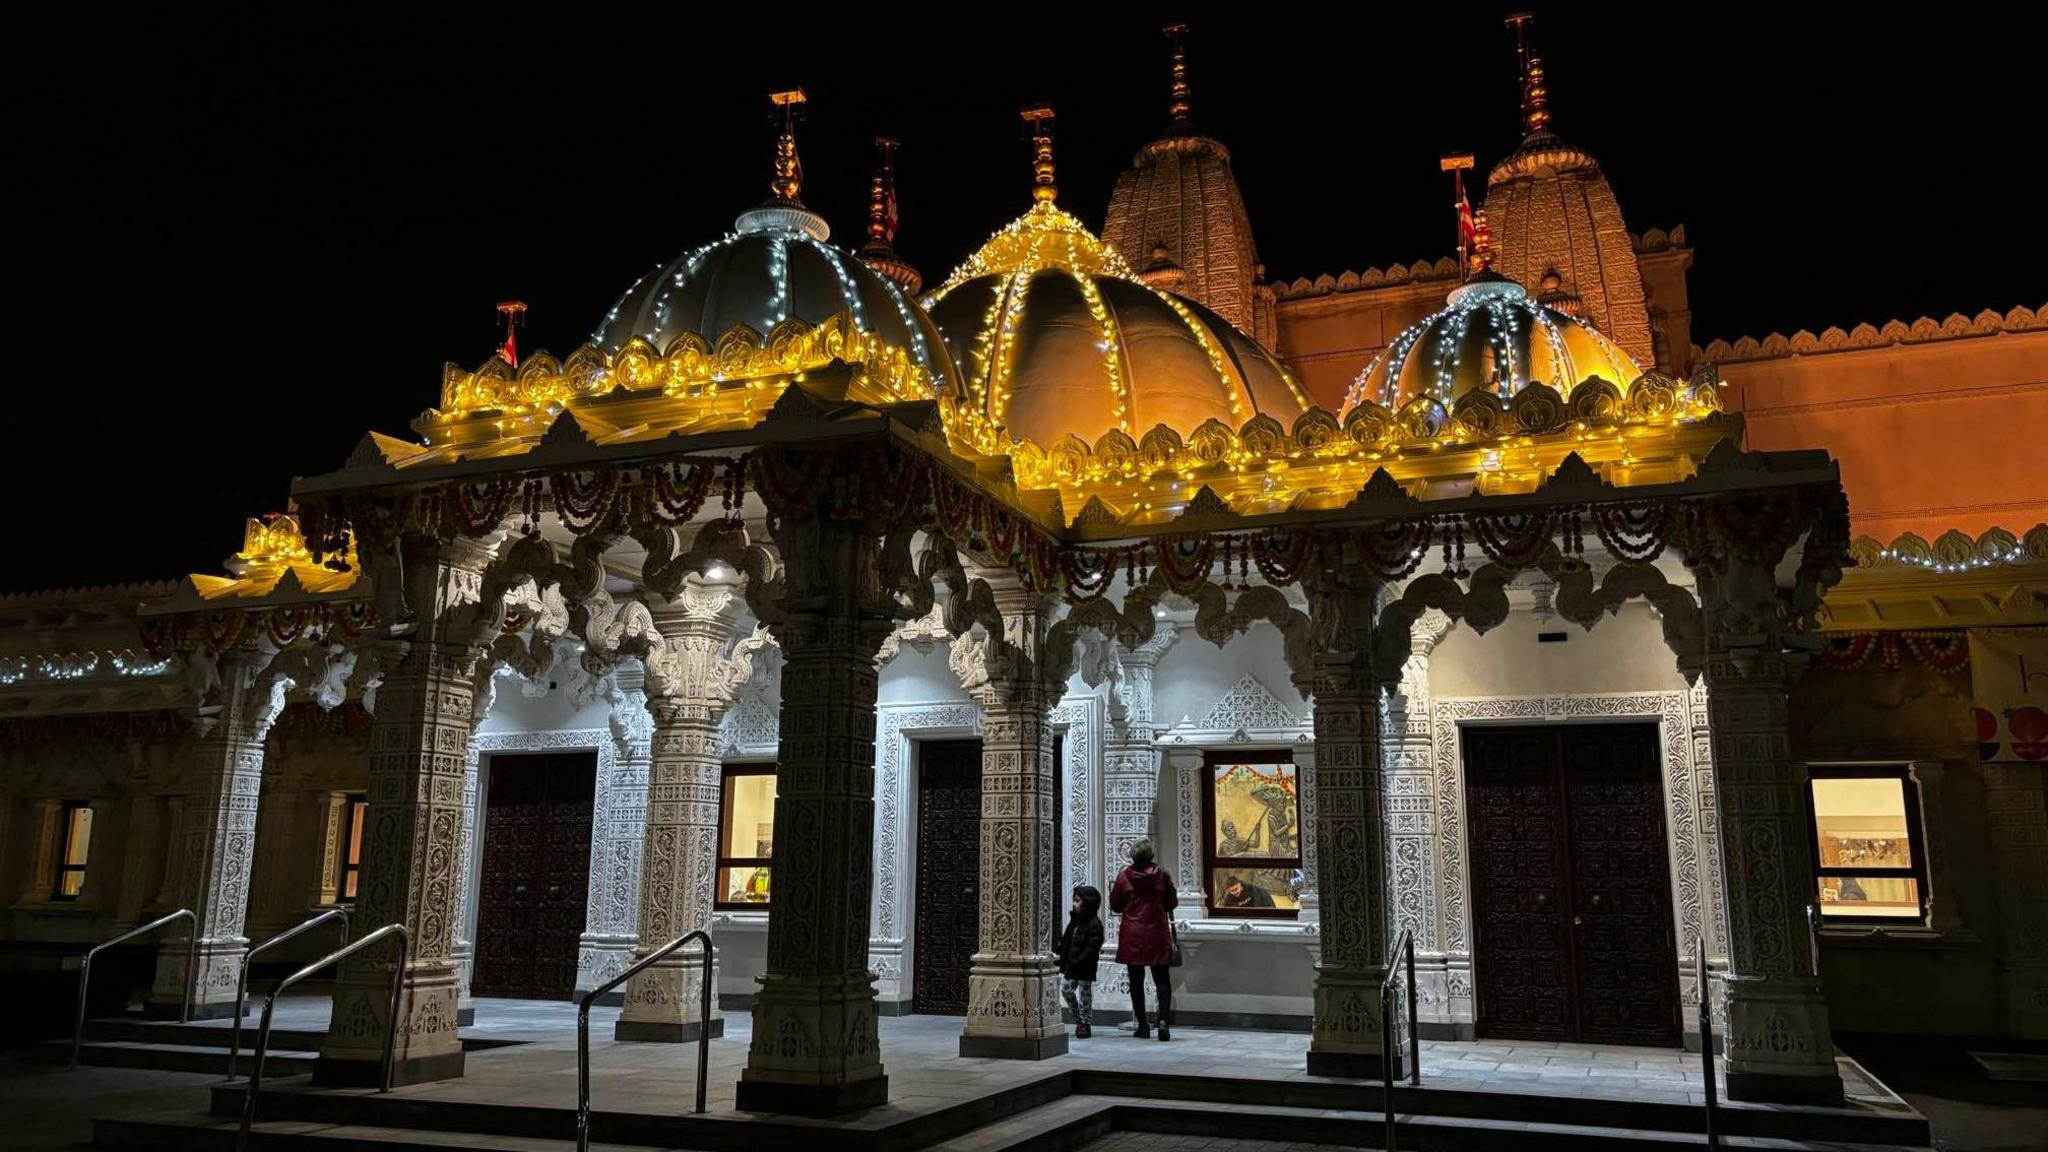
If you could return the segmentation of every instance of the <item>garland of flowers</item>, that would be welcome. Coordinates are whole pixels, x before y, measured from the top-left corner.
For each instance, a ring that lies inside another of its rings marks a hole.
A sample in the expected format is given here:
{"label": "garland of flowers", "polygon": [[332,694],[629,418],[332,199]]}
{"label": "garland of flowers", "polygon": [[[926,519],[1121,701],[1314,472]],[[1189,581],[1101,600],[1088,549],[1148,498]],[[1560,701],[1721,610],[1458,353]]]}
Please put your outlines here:
{"label": "garland of flowers", "polygon": [[493,531],[505,518],[522,485],[515,477],[499,476],[485,482],[454,480],[447,485],[447,505],[455,514],[457,526],[469,537],[481,536]]}
{"label": "garland of flowers", "polygon": [[705,501],[709,493],[713,466],[670,461],[644,469],[652,499],[650,509],[653,519],[666,524],[685,522],[692,518]]}
{"label": "garland of flowers", "polygon": [[554,472],[548,476],[548,484],[558,518],[576,535],[585,535],[609,519],[621,487],[621,472],[613,469],[600,469],[589,473],[589,481],[582,480],[584,473],[573,471]]}
{"label": "garland of flowers", "polygon": [[1253,536],[1250,541],[1253,558],[1263,577],[1272,585],[1290,584],[1298,578],[1309,556],[1313,541],[1306,533],[1288,529],[1274,529]]}
{"label": "garland of flowers", "polygon": [[1668,531],[1674,506],[1665,502],[1645,502],[1616,505],[1594,505],[1591,509],[1596,534],[1610,554],[1627,562],[1649,563],[1661,555],[1668,543]]}
{"label": "garland of flowers", "polygon": [[[1432,520],[1426,519],[1403,522],[1390,522],[1377,528],[1359,531],[1356,538],[1359,552],[1369,569],[1383,579],[1402,579],[1413,573],[1420,565],[1428,550],[1434,530]],[[1447,537],[1446,550],[1450,546]]]}
{"label": "garland of flowers", "polygon": [[1163,538],[1159,542],[1159,569],[1169,590],[1185,595],[1196,591],[1207,581],[1215,553],[1216,542],[1213,536],[1189,534]]}
{"label": "garland of flowers", "polygon": [[1461,517],[1471,528],[1483,552],[1494,561],[1519,568],[1533,566],[1552,540],[1553,510],[1543,509],[1535,512],[1513,512],[1498,514],[1468,513]]}
{"label": "garland of flowers", "polygon": [[1969,665],[1969,647],[1966,633],[1959,631],[1872,631],[1827,634],[1815,658],[1824,666],[1836,671],[1850,671],[1868,664],[1875,657],[1887,670],[1898,670],[1902,664],[1902,654],[1909,654],[1925,666],[1940,672],[1955,672]]}

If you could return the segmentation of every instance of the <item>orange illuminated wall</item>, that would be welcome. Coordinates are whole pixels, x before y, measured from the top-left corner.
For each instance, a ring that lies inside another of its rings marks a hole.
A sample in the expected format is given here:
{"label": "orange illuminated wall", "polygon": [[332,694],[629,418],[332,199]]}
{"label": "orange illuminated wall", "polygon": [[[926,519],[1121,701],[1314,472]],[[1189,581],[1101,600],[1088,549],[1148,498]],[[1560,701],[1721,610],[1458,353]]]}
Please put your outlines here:
{"label": "orange illuminated wall", "polygon": [[1701,363],[1719,360],[1729,409],[1744,414],[1748,448],[1765,450],[1822,448],[1839,460],[1855,533],[1888,544],[1906,531],[1931,542],[1952,528],[1974,537],[1995,526],[2021,535],[2048,514],[2048,327],[1734,361],[1725,345],[1704,349]]}

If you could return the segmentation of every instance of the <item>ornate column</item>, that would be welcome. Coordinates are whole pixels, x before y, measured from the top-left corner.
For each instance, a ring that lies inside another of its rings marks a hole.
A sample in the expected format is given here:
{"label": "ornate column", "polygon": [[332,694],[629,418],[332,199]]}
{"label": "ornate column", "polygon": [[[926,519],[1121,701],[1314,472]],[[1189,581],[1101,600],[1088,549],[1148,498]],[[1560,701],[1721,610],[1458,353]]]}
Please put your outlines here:
{"label": "ornate column", "polygon": [[1402,667],[1397,689],[1387,695],[1384,753],[1392,910],[1395,931],[1410,930],[1418,955],[1419,1008],[1439,1023],[1454,1023],[1449,966],[1442,950],[1439,917],[1437,851],[1437,799],[1429,681],[1430,656],[1453,622],[1434,609],[1416,620],[1410,628],[1412,651]]}
{"label": "ornate column", "polygon": [[2004,983],[2007,1035],[2032,1040],[2048,1038],[2048,778],[2042,765],[2013,761],[1999,761],[1982,764],[1992,868],[2000,879],[1997,892],[2002,930],[1998,965]]}
{"label": "ornate column", "polygon": [[955,637],[955,647],[978,646],[979,682],[968,685],[983,713],[983,754],[980,827],[979,938],[971,969],[967,1019],[959,1044],[961,1056],[1041,1060],[1066,1053],[1068,1044],[1051,944],[1060,929],[1062,904],[1053,849],[1060,797],[1055,783],[1050,708],[1064,689],[1064,674],[1055,683],[1045,639],[1055,605],[1041,594],[1023,588],[1012,573],[982,573],[1000,616],[1001,635]]}
{"label": "ornate column", "polygon": [[1306,1064],[1310,1074],[1369,1078],[1394,1077],[1404,1072],[1399,1047],[1384,1044],[1379,997],[1389,943],[1386,813],[1383,790],[1382,697],[1388,680],[1375,659],[1375,616],[1381,584],[1359,572],[1313,570],[1304,577],[1316,642],[1312,668],[1299,686],[1312,697],[1316,764],[1314,780],[1318,850],[1317,887],[1320,900],[1320,957],[1316,966],[1313,1031]]}
{"label": "ornate column", "polygon": [[[645,688],[644,666],[637,661],[625,660],[612,663],[606,688],[609,706],[608,725],[612,756],[608,777],[600,779],[594,816],[592,860],[586,928],[580,941],[579,994],[607,981],[629,965],[639,944],[640,907],[644,875],[642,864],[646,828],[648,775],[654,725]],[[601,756],[600,773],[607,771]]]}
{"label": "ornate column", "polygon": [[[887,1080],[880,1057],[873,975],[867,967],[874,861],[876,656],[898,613],[880,587],[880,526],[831,509],[777,507],[770,520],[787,572],[773,600],[764,588],[760,604],[783,654],[775,842],[774,898],[746,1068],[736,1090],[738,1108],[823,1116],[881,1104],[887,1100]],[[846,475],[832,499],[858,501],[858,477]],[[831,486],[818,483],[820,504]]]}
{"label": "ornate column", "polygon": [[185,792],[183,816],[170,848],[177,866],[175,883],[166,894],[171,906],[191,908],[197,916],[196,971],[186,972],[188,935],[179,928],[163,939],[147,1010],[152,1015],[176,1013],[190,986],[192,1017],[201,1019],[230,1015],[249,940],[243,934],[248,905],[267,732],[278,714],[291,681],[270,675],[259,677],[264,661],[257,651],[242,649],[219,655],[199,676],[206,686],[188,766],[182,777]]}
{"label": "ornate column", "polygon": [[1160,755],[1153,743],[1156,730],[1153,683],[1158,661],[1172,645],[1178,632],[1173,622],[1161,619],[1151,637],[1134,649],[1119,647],[1120,682],[1116,690],[1122,698],[1124,717],[1113,718],[1104,745],[1103,776],[1105,853],[1100,876],[1088,878],[1107,894],[1107,884],[1128,860],[1128,850],[1138,839],[1158,838],[1157,815]]}
{"label": "ornate column", "polygon": [[1783,650],[1781,610],[1771,566],[1729,557],[1718,572],[1701,567],[1700,582],[1707,634],[1706,682],[1730,937],[1728,941],[1726,1082],[1731,1099],[1780,1102],[1834,1102],[1843,1098],[1821,983],[1810,962],[1807,907],[1815,898],[1804,767],[1791,759],[1786,697],[1795,659]]}
{"label": "ornate column", "polygon": [[[402,979],[393,1058],[394,1083],[406,1084],[460,1076],[464,1054],[458,1035],[459,973],[454,955],[461,851],[468,820],[465,783],[475,711],[475,671],[484,649],[477,638],[498,633],[504,604],[482,604],[489,551],[476,542],[409,536],[402,543],[403,567],[386,560],[375,569],[380,620],[387,630],[375,643],[381,673],[371,734],[365,841],[352,934],[359,938],[387,924],[402,923],[411,931],[411,955]],[[375,1084],[391,1011],[389,987],[398,947],[394,938],[346,961],[335,986],[328,1034],[315,1069],[315,1082],[326,1084]]]}
{"label": "ornate column", "polygon": [[[767,642],[764,634],[732,644],[743,605],[735,585],[722,583],[685,584],[671,608],[654,616],[659,637],[645,657],[648,708],[653,718],[644,838],[637,961],[683,933],[709,927],[713,908],[722,783],[719,725],[737,687],[750,676],[752,651]],[[694,1041],[706,1027],[714,1037],[724,1033],[717,1002],[714,956],[712,1016],[700,1020],[701,961],[689,952],[678,952],[631,979],[614,1037],[619,1040]],[[776,891],[780,898],[782,877],[778,867]]]}

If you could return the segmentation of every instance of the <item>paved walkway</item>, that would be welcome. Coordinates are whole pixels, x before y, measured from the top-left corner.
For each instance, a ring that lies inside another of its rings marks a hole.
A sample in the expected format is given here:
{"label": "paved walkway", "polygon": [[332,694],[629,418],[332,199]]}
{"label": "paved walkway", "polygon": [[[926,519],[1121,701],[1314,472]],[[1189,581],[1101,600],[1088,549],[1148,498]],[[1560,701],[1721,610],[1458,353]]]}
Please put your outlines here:
{"label": "paved walkway", "polygon": [[[948,1016],[883,1017],[880,1040],[890,1085],[890,1106],[870,1114],[877,1125],[1080,1067],[1223,1078],[1305,1081],[1306,1034],[1180,1028],[1173,1041],[1139,1040],[1129,1033],[1103,1029],[1091,1040],[1073,1040],[1068,1056],[1040,1062],[963,1058],[956,1053],[961,1021]],[[1677,1050],[1562,1043],[1423,1041],[1424,1086],[1680,1104],[1703,1102],[1700,1057]],[[481,1000],[466,1036],[523,1043],[469,1052],[463,1078],[397,1090],[420,1098],[482,1102],[513,1101],[574,1106],[576,1086],[575,1007],[567,1002]],[[690,1111],[694,1098],[695,1044],[618,1043],[609,1039],[618,1009],[592,1010],[592,1099],[596,1108],[667,1115]],[[745,1064],[752,1016],[741,1012],[726,1015],[726,1034],[711,1044],[708,1110],[732,1114],[736,1081]],[[282,1002],[276,1015],[279,1028],[324,1028],[327,999]],[[1845,1070],[1845,1090],[1851,1099],[1876,1107],[1896,1107],[1898,1101],[1881,1086]]]}

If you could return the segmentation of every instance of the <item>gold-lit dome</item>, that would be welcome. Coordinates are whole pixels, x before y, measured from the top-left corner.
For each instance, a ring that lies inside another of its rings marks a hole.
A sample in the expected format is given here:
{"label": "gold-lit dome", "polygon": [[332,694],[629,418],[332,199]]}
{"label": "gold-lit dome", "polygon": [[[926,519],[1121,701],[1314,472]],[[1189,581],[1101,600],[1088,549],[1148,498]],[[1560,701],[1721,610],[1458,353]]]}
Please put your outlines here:
{"label": "gold-lit dome", "polygon": [[1364,401],[1395,411],[1417,396],[1432,397],[1447,407],[1471,391],[1490,391],[1505,400],[1533,382],[1547,383],[1565,395],[1587,377],[1598,376],[1620,386],[1634,381],[1642,372],[1625,351],[1587,323],[1533,301],[1519,284],[1491,272],[1482,272],[1451,293],[1446,307],[1405,330],[1355,379],[1344,403],[1347,412]]}
{"label": "gold-lit dome", "polygon": [[1025,440],[1046,448],[1071,435],[1091,445],[1113,430],[1135,439],[1161,423],[1183,433],[1213,418],[1233,430],[1264,413],[1288,427],[1309,405],[1297,385],[1273,355],[1209,309],[1146,284],[1116,252],[1048,198],[1040,198],[1031,210],[999,232],[925,301],[964,380],[968,404],[994,428],[993,452]]}

